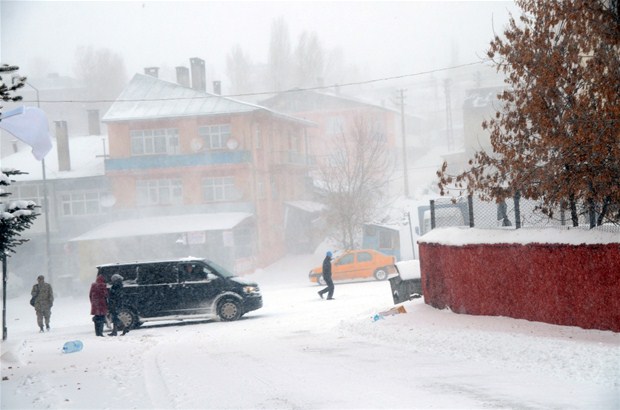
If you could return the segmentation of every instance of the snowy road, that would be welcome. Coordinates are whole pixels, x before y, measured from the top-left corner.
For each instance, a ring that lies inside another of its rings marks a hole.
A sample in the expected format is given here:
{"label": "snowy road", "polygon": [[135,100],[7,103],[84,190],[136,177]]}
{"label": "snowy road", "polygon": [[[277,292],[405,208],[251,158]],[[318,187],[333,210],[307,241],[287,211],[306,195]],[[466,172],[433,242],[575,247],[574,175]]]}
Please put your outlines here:
{"label": "snowy road", "polygon": [[[255,275],[263,291],[266,306],[236,322],[226,323],[208,321],[184,324],[148,324],[124,337],[95,338],[85,298],[58,298],[52,318],[53,332],[37,334],[34,314],[25,300],[9,300],[9,340],[3,343],[2,370],[2,408],[120,408],[305,409],[330,408],[347,409],[410,408],[611,409],[620,407],[620,335],[611,332],[591,331],[504,318],[472,317],[433,309],[418,301],[405,303],[408,312],[373,322],[373,314],[392,307],[389,281],[336,284],[335,301],[320,300],[305,276],[307,268],[291,270],[285,264]],[[84,351],[64,355],[59,351],[65,340],[79,339],[84,342]]]}

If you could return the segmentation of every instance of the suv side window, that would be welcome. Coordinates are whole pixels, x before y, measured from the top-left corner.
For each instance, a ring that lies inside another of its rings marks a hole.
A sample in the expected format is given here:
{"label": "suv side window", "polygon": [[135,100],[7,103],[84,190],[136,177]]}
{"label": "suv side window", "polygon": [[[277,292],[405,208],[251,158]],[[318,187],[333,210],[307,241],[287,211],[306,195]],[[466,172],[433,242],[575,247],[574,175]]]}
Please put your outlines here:
{"label": "suv side window", "polygon": [[187,264],[181,264],[178,269],[179,275],[179,282],[185,282],[202,281],[206,280],[206,273],[201,264],[193,263],[189,263]]}
{"label": "suv side window", "polygon": [[160,284],[177,283],[177,274],[174,265],[170,263],[162,264],[161,262],[156,264],[146,264],[138,266],[138,276],[137,280],[138,284]]}

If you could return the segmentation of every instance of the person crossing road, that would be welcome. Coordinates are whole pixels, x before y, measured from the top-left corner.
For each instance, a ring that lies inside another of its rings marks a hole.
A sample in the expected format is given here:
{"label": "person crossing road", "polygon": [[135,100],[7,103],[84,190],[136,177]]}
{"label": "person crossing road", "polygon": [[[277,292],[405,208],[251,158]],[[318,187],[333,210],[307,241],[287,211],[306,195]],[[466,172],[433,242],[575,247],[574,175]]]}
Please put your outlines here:
{"label": "person crossing road", "polygon": [[332,278],[332,265],[331,267],[332,252],[327,250],[324,260],[323,259],[322,274],[323,278],[327,285],[328,286],[317,293],[323,300],[323,295],[327,292],[327,300],[333,300],[334,288],[334,284]]}

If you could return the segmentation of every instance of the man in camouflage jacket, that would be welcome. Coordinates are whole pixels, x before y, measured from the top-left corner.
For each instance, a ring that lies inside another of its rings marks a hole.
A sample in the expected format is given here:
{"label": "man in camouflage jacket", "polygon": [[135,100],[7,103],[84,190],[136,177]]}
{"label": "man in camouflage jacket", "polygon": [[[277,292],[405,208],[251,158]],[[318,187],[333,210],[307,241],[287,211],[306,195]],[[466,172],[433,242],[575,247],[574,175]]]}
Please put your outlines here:
{"label": "man in camouflage jacket", "polygon": [[31,294],[34,299],[34,306],[37,317],[37,323],[40,329],[40,332],[44,332],[44,323],[45,321],[45,326],[48,331],[50,330],[50,323],[51,309],[53,305],[54,297],[52,288],[50,284],[45,282],[43,274],[37,277],[37,284],[34,285],[32,289]]}

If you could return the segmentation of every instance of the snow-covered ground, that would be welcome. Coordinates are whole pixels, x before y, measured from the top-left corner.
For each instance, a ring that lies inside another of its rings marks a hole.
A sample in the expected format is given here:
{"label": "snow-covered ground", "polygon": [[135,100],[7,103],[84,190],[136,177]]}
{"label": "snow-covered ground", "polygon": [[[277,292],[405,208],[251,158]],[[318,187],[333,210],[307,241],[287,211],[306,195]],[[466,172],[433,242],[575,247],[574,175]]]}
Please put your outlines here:
{"label": "snow-covered ground", "polygon": [[[1,409],[115,409],[119,408],[236,409],[374,409],[383,408],[620,409],[620,334],[607,331],[587,330],[507,318],[460,315],[426,306],[420,299],[402,304],[408,312],[373,320],[374,315],[393,307],[389,282],[337,283],[334,302],[318,299],[318,287],[307,282],[307,270],[321,263],[322,255],[290,256],[262,271],[245,277],[260,282],[265,306],[236,322],[224,323],[210,321],[146,325],[122,337],[95,338],[86,297],[58,297],[53,308],[51,332],[39,334],[28,294],[11,295],[7,301],[8,339],[2,343]],[[60,351],[65,341],[82,340],[84,350],[66,355]]]}

